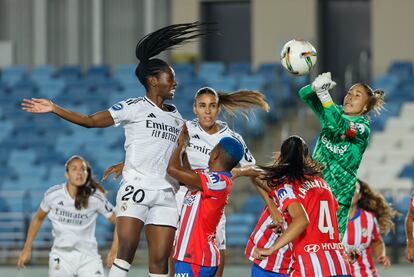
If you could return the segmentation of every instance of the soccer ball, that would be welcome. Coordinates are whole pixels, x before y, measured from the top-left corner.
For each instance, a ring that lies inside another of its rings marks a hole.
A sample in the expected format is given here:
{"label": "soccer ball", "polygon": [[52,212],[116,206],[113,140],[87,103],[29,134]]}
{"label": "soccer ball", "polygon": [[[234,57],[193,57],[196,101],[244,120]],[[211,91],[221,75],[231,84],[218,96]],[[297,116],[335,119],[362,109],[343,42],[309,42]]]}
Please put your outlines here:
{"label": "soccer ball", "polygon": [[284,45],[280,55],[281,63],[286,70],[290,73],[294,75],[303,75],[308,74],[313,67],[316,63],[317,59],[317,53],[315,49],[308,41],[300,40],[291,40]]}

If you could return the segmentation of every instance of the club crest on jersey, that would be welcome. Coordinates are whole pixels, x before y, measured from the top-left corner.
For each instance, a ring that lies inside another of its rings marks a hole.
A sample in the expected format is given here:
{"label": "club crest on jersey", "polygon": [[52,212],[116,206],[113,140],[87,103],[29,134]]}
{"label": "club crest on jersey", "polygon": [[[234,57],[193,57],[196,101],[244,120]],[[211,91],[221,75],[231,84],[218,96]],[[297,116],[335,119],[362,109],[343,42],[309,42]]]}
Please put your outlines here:
{"label": "club crest on jersey", "polygon": [[319,251],[320,247],[319,245],[315,244],[309,244],[304,246],[304,250],[309,253],[315,253]]}
{"label": "club crest on jersey", "polygon": [[121,212],[122,211],[126,211],[128,207],[127,202],[122,202],[121,206],[120,207]]}
{"label": "club crest on jersey", "polygon": [[194,202],[197,195],[196,194],[192,194],[190,195],[185,197],[183,203],[183,204],[188,206],[192,206]]}
{"label": "club crest on jersey", "polygon": [[116,103],[118,104],[114,104],[111,108],[116,111],[118,111],[122,109],[123,109],[123,105],[120,103]]}
{"label": "club crest on jersey", "polygon": [[362,236],[366,238],[367,236],[368,238],[368,230],[366,228],[362,228],[361,232]]}

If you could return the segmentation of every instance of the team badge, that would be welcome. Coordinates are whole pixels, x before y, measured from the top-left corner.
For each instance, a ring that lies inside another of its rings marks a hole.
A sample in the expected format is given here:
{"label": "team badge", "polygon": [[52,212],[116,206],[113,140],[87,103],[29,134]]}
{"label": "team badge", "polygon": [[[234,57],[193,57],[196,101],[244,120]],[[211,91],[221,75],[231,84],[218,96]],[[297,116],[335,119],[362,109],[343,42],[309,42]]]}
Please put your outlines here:
{"label": "team badge", "polygon": [[122,202],[121,206],[120,207],[121,212],[122,211],[126,211],[128,207],[127,202]]}
{"label": "team badge", "polygon": [[361,231],[363,237],[367,237],[368,235],[368,230],[365,228],[364,227]]}

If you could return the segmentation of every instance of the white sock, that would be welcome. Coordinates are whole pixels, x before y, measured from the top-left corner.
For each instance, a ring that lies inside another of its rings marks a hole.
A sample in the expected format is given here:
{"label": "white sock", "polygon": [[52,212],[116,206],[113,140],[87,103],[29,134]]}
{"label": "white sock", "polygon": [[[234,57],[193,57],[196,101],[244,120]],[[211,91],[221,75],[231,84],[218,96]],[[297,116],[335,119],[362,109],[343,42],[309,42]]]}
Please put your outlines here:
{"label": "white sock", "polygon": [[149,273],[149,275],[147,276],[152,277],[168,277],[168,274],[159,274]]}
{"label": "white sock", "polygon": [[126,277],[131,266],[129,263],[121,259],[115,259],[109,273],[108,277]]}

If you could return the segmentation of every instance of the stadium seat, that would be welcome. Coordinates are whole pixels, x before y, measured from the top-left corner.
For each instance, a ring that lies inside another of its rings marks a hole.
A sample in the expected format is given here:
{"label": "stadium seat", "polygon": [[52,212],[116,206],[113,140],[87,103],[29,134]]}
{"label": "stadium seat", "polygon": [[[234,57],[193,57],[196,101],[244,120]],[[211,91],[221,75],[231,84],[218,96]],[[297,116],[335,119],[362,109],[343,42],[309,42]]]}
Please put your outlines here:
{"label": "stadium seat", "polygon": [[250,62],[234,62],[229,64],[227,75],[232,76],[237,76],[250,75],[251,73],[251,66]]}

